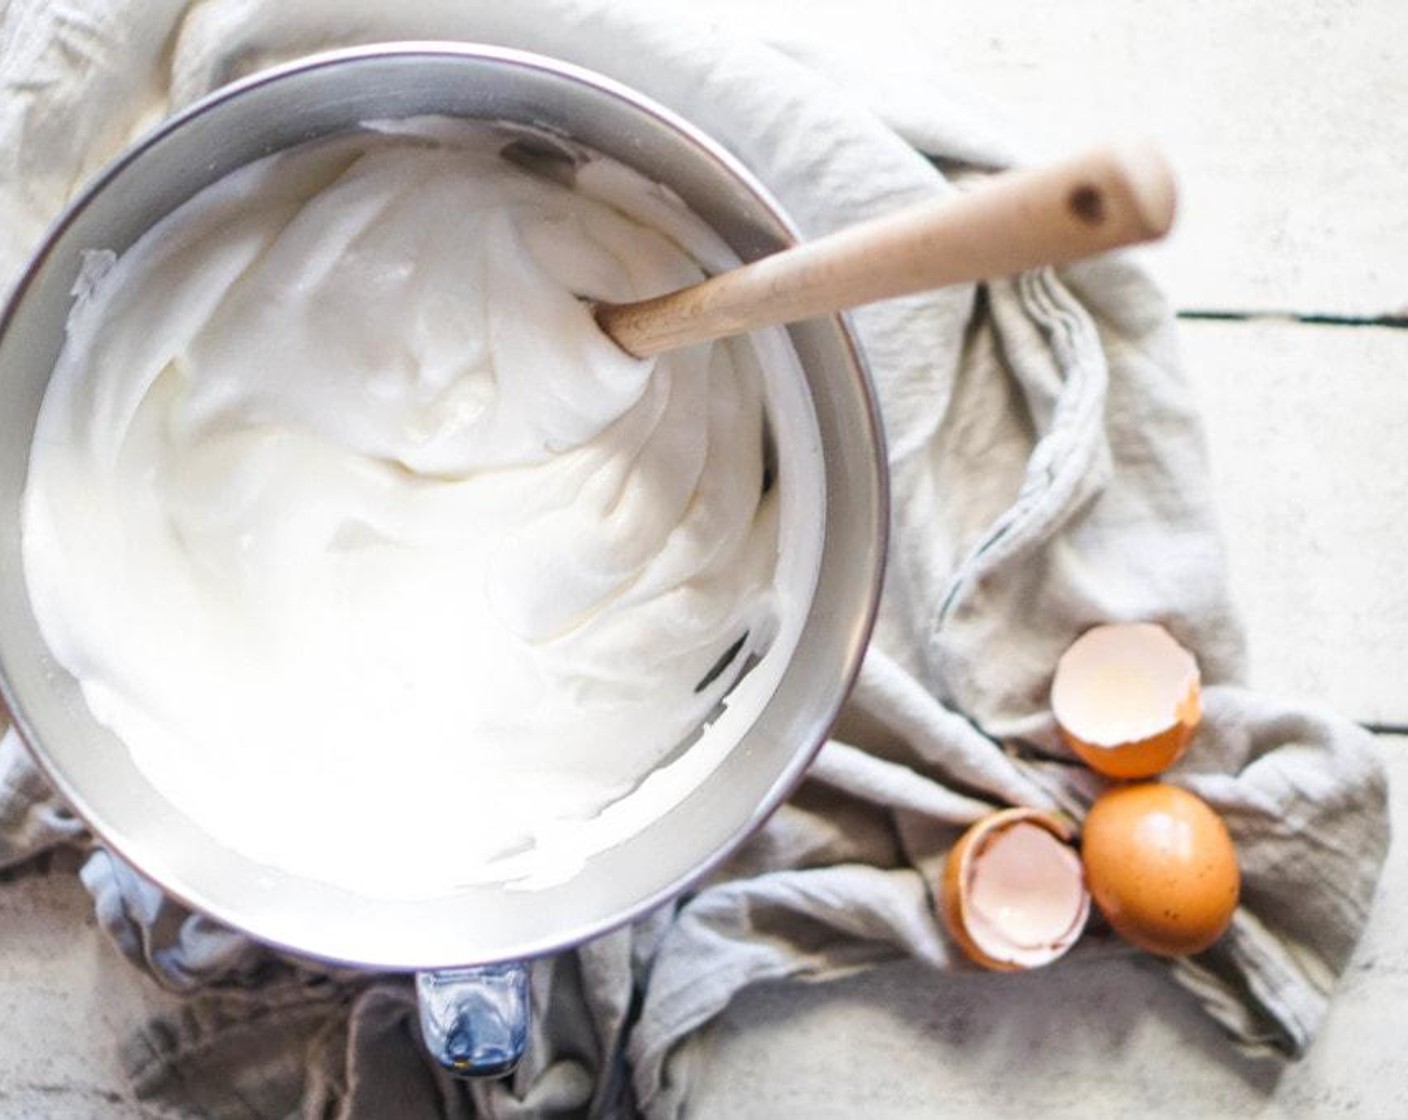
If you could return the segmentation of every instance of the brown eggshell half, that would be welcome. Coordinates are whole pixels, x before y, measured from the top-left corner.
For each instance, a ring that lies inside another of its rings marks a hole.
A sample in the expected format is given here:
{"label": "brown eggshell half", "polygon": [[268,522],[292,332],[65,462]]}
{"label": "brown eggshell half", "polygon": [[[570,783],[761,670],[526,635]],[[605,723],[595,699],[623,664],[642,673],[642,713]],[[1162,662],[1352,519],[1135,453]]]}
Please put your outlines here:
{"label": "brown eggshell half", "polygon": [[999,833],[1015,824],[1030,823],[1046,831],[1064,845],[1070,845],[1072,830],[1059,818],[1052,814],[1029,808],[1011,808],[992,813],[971,826],[950,852],[946,863],[940,892],[939,915],[946,930],[968,958],[985,968],[998,971],[1022,971],[1058,960],[1078,939],[1088,917],[1090,900],[1078,862],[1075,871],[1080,898],[1078,913],[1070,928],[1057,944],[1038,950],[1027,948],[1004,953],[983,946],[973,927],[981,921],[970,906],[970,892],[977,863],[982,860],[985,847]]}
{"label": "brown eggshell half", "polygon": [[1052,685],[1051,704],[1061,739],[1089,767],[1106,776],[1123,779],[1151,777],[1164,771],[1184,753],[1196,733],[1201,717],[1201,679],[1196,660],[1159,625],[1148,623],[1122,623],[1096,627],[1082,635],[1059,660]]}
{"label": "brown eggshell half", "polygon": [[1184,956],[1210,947],[1225,931],[1235,911],[1240,893],[1240,874],[1235,847],[1225,823],[1208,804],[1193,794],[1166,783],[1146,782],[1114,787],[1096,799],[1085,819],[1082,836],[1082,857],[1088,885],[1096,904],[1119,936],[1139,947],[1162,956]]}

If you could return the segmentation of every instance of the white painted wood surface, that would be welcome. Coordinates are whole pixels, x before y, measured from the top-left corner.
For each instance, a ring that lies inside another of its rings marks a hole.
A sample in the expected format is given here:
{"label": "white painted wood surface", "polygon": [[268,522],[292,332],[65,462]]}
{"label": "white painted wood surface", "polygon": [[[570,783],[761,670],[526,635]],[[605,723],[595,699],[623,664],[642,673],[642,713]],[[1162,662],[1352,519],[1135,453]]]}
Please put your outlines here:
{"label": "white painted wood surface", "polygon": [[[1185,204],[1179,233],[1154,265],[1180,309],[1374,317],[1408,307],[1408,6],[1400,0],[1190,1],[1076,0],[1057,6],[1010,0],[661,0],[850,65],[868,96],[883,103],[887,84],[920,73],[944,91],[965,90],[969,110],[1027,134],[1035,151],[1055,155],[1119,132],[1148,132],[1163,142],[1182,174]],[[1244,1061],[1180,991],[1147,966],[1129,963],[1012,977],[937,978],[909,964],[820,988],[775,988],[747,994],[711,1030],[696,1076],[699,1117],[1189,1116],[1408,1117],[1401,1038],[1408,1018],[1408,854],[1394,846],[1374,916],[1320,1038],[1305,1061],[1290,1067]],[[1408,726],[1408,526],[1408,330],[1318,325],[1264,317],[1251,322],[1184,321],[1185,362],[1205,407],[1236,592],[1251,636],[1255,685],[1319,699],[1360,720]],[[69,869],[0,885],[0,1117],[137,1117],[122,1092],[116,1045],[132,1023],[165,1000],[126,969],[94,929],[86,896]],[[1408,829],[1408,739],[1383,736],[1396,827]]]}
{"label": "white painted wood surface", "polygon": [[946,95],[955,90],[974,118],[990,120],[1035,153],[1067,152],[1118,134],[1149,135],[1165,145],[1181,175],[1184,203],[1180,230],[1158,258],[1156,271],[1179,307],[1333,313],[1366,316],[1408,313],[1408,62],[1403,45],[1408,14],[1401,0],[1126,0],[1073,0],[1051,5],[1019,0],[811,0],[710,0],[692,7],[711,11],[715,19],[806,54],[841,58],[881,104],[888,88],[928,81]]}
{"label": "white painted wood surface", "polygon": [[1232,587],[1250,638],[1252,684],[1266,691],[1313,699],[1368,723],[1408,725],[1408,486],[1408,329],[1311,325],[1281,321],[1185,322],[1180,325],[1184,359],[1201,401],[1231,568]]}

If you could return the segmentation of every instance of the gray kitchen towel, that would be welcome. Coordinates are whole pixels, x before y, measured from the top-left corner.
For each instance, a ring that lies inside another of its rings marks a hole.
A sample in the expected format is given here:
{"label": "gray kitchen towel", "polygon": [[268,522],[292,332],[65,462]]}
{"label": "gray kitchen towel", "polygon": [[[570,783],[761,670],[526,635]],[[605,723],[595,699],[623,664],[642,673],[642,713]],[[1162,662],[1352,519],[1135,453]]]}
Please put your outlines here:
{"label": "gray kitchen towel", "polygon": [[[1366,918],[1388,841],[1385,780],[1369,735],[1339,717],[1245,689],[1241,630],[1229,599],[1198,419],[1180,371],[1173,321],[1155,289],[1127,259],[1113,259],[877,305],[854,316],[882,400],[894,494],[890,564],[877,634],[840,724],[793,798],[723,867],[685,896],[634,925],[537,966],[530,1057],[510,1080],[464,1087],[436,1071],[416,1043],[412,997],[405,979],[332,971],[281,957],[181,907],[98,846],[82,868],[102,925],[131,962],[186,998],[178,1016],[149,1023],[124,1048],[136,1095],[158,1116],[403,1116],[678,1115],[687,1107],[699,1034],[742,988],[768,980],[824,980],[893,959],[918,958],[940,971],[966,968],[933,917],[938,868],[963,826],[995,805],[1059,806],[1079,818],[1103,781],[1074,763],[1055,735],[1046,699],[1056,657],[1088,625],[1111,620],[1157,619],[1199,656],[1206,686],[1204,726],[1170,777],[1222,811],[1237,841],[1245,892],[1230,932],[1208,952],[1166,966],[1243,1047],[1295,1056],[1310,1042]],[[971,110],[926,81],[887,78],[880,89],[822,58],[742,39],[668,8],[590,0],[408,0],[392,6],[365,0],[7,0],[0,16],[0,276],[8,281],[67,196],[125,140],[178,106],[241,73],[322,47],[405,38],[470,39],[541,51],[599,70],[655,96],[725,142],[769,185],[809,236],[945,191],[1016,158]],[[14,864],[53,844],[89,844],[10,736],[0,748],[0,864]],[[1076,954],[1128,953],[1097,925]]]}

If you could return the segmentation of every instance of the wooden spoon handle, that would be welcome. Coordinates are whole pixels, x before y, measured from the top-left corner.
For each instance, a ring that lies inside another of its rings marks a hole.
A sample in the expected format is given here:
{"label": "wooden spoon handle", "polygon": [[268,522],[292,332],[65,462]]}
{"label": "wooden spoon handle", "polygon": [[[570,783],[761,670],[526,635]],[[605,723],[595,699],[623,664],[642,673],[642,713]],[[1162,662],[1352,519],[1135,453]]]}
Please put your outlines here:
{"label": "wooden spoon handle", "polygon": [[1172,174],[1162,157],[1151,146],[1102,148],[1052,166],[1001,174],[973,191],[921,203],[781,252],[676,292],[629,304],[599,304],[595,313],[600,327],[626,351],[642,357],[698,342],[741,333],[761,326],[791,322],[884,299],[952,284],[1009,275],[1044,265],[1057,265],[1164,235],[1173,221],[1176,194]]}

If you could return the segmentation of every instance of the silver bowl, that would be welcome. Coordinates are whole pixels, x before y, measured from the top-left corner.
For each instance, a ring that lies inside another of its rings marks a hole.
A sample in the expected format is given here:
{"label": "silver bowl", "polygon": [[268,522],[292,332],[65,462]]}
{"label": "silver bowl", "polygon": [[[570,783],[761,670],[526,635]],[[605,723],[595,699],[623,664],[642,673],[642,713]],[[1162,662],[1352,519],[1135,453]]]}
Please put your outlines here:
{"label": "silver bowl", "polygon": [[39,249],[0,317],[0,690],[19,732],[54,785],[101,839],[169,893],[232,927],[294,953],[366,968],[420,971],[428,1034],[448,1064],[473,1071],[493,1070],[496,1058],[446,1052],[476,1001],[522,1001],[524,961],[591,939],[674,896],[719,863],[773,811],[797,782],[824,738],[857,671],[872,624],[880,587],[888,511],[882,439],[873,392],[851,333],[839,317],[812,320],[789,328],[822,444],[826,509],[818,582],[800,641],[770,701],[716,770],[674,809],[622,844],[596,855],[569,881],[534,891],[475,885],[446,897],[410,901],[369,898],[255,862],[218,844],[165,800],[134,765],[123,745],[91,716],[75,681],[46,649],[31,608],[21,563],[20,506],[37,412],[61,346],[82,251],[99,247],[121,252],[175,207],[228,173],[270,153],[379,119],[435,114],[521,123],[571,138],[669,187],[746,262],[793,243],[796,230],[766,190],[736,159],[688,123],[619,83],[555,60],[509,50],[461,44],[407,43],[331,52],[262,73],[221,89],[164,124],[116,160],[69,206]]}

